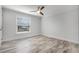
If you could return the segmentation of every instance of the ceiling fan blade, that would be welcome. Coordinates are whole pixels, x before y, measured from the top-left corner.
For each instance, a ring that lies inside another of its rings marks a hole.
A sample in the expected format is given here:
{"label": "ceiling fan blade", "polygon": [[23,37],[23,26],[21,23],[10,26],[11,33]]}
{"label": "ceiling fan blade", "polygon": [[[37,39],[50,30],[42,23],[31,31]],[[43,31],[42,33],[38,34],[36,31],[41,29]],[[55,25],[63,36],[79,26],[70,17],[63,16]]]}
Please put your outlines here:
{"label": "ceiling fan blade", "polygon": [[43,6],[39,9],[42,10],[46,7]]}
{"label": "ceiling fan blade", "polygon": [[41,15],[45,15],[41,12],[40,13]]}

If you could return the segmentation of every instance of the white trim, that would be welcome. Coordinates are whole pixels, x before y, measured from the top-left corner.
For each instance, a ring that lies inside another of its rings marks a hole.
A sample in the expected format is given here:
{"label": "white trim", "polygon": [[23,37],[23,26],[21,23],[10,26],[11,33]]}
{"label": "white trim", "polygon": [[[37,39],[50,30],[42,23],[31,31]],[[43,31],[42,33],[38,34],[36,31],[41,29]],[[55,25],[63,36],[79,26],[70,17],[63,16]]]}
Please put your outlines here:
{"label": "white trim", "polygon": [[79,41],[75,40],[71,40],[63,38],[63,37],[51,36],[45,34],[41,34],[50,38],[56,38],[56,39],[68,41],[74,43],[79,44]]}
{"label": "white trim", "polygon": [[41,35],[42,34],[37,34],[35,35],[34,35],[27,37],[20,38],[14,39],[9,38],[5,40],[2,40],[2,42],[10,41],[14,40],[18,40],[26,38],[31,38],[32,37]]}

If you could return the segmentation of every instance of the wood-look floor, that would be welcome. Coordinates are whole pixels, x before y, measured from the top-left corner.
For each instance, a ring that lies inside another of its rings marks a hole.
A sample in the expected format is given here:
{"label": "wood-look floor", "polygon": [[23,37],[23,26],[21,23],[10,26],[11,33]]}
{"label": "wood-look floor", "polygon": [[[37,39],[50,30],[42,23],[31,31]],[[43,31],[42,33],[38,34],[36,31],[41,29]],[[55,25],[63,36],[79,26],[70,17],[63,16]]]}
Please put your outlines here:
{"label": "wood-look floor", "polygon": [[1,47],[0,48],[0,53],[78,53],[79,51],[79,45],[74,43],[69,42],[61,40],[50,38],[43,36],[35,36],[37,37],[27,38],[26,38],[18,40],[11,41],[5,42],[3,42]]}

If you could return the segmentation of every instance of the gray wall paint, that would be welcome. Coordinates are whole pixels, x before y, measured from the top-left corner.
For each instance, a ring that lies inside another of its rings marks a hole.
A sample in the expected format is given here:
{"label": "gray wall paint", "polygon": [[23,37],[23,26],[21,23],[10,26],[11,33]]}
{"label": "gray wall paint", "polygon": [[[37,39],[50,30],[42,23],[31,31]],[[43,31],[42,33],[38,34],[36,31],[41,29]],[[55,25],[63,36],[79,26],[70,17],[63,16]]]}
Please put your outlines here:
{"label": "gray wall paint", "polygon": [[2,29],[2,7],[0,5],[0,45],[1,47],[1,43],[2,33],[1,27]]}
{"label": "gray wall paint", "polygon": [[[39,17],[29,15],[18,12],[12,11],[13,10],[3,9],[3,15],[4,27],[3,32],[4,30],[4,38],[3,36],[4,40],[5,40],[20,39],[18,38],[30,37],[36,35],[41,34],[41,28],[42,30],[42,34],[47,36],[52,37],[61,38],[65,40],[74,42],[79,43],[78,32],[78,19],[79,21],[78,16],[78,9],[79,11],[78,6],[48,6],[46,7],[45,8],[45,14],[43,18],[42,19],[42,21],[40,20],[41,18]],[[16,16],[27,16],[32,18],[32,32],[30,33],[16,34]]]}
{"label": "gray wall paint", "polygon": [[[3,39],[6,40],[10,40],[22,38],[27,37],[36,36],[34,35],[39,35],[41,32],[41,19],[42,18],[31,15],[26,14],[19,12],[14,11],[3,8],[3,18],[4,28],[3,32],[4,30]],[[31,32],[29,33],[16,34],[16,16],[21,16],[30,17],[31,19]]]}
{"label": "gray wall paint", "polygon": [[0,5],[0,30],[2,26],[2,7]]}
{"label": "gray wall paint", "polygon": [[[63,9],[64,12],[61,11],[61,14],[59,10],[59,13],[57,13],[58,11],[56,12],[56,14],[53,14],[52,9],[53,7],[52,6],[49,6],[47,7],[47,12],[46,13],[48,14],[44,16],[44,17],[42,18],[42,34],[50,37],[60,38],[60,39],[63,39],[68,41],[72,41],[73,42],[79,43],[79,39],[78,39],[78,8],[77,8],[78,6],[75,6],[73,7],[73,6],[68,6],[68,8],[67,8],[67,5],[65,9],[65,6],[63,6],[64,8],[60,9],[61,10]],[[51,8],[51,11],[50,8]],[[67,8],[67,10],[66,9]],[[68,10],[68,9],[70,9]],[[72,8],[71,7],[72,7]],[[75,8],[76,7],[76,8]],[[71,9],[70,8],[71,8]],[[50,13],[49,13],[50,12]]]}

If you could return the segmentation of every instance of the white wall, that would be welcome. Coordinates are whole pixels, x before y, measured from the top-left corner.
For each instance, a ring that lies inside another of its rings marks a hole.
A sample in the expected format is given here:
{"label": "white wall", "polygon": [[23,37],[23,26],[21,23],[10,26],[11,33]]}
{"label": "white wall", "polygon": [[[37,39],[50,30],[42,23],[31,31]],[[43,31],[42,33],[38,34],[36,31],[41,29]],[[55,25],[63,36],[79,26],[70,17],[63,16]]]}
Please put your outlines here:
{"label": "white wall", "polygon": [[1,43],[2,33],[2,7],[0,5],[0,45],[1,47]]}
{"label": "white wall", "polygon": [[[57,9],[57,11],[54,11],[54,14],[53,11],[53,6],[47,6],[46,13],[44,14],[46,14],[42,19],[42,34],[47,36],[50,37],[54,37],[60,39],[69,41],[77,43],[79,43],[78,34],[78,6],[64,6],[60,8],[62,9]],[[55,9],[57,7],[56,5]]]}
{"label": "white wall", "polygon": [[0,30],[2,26],[2,7],[0,5]]}
{"label": "white wall", "polygon": [[[79,11],[78,6],[68,6],[64,5],[66,6],[62,6],[58,5],[60,6],[49,6],[45,7],[45,14],[43,18],[42,17],[42,21],[41,23],[41,18],[39,17],[34,16],[18,12],[12,11],[13,10],[3,9],[3,15],[4,29],[4,35],[3,33],[4,37],[3,36],[4,40],[9,40],[22,38],[26,37],[30,37],[32,36],[41,34],[41,28],[42,30],[42,34],[50,37],[54,37],[60,39],[74,42],[79,43],[78,34],[78,19],[79,21],[78,16],[78,9]],[[19,16],[26,16],[31,17],[32,21],[32,29],[31,27],[32,31],[31,33],[20,34],[16,34],[16,18],[17,14]]]}
{"label": "white wall", "polygon": [[[7,9],[3,8],[3,16],[4,30],[3,39],[6,40],[20,39],[25,37],[29,37],[33,36],[38,35],[41,33],[41,18],[36,16],[26,14],[19,12],[14,11]],[[31,33],[28,33],[16,34],[16,16],[20,16],[31,17]]]}

